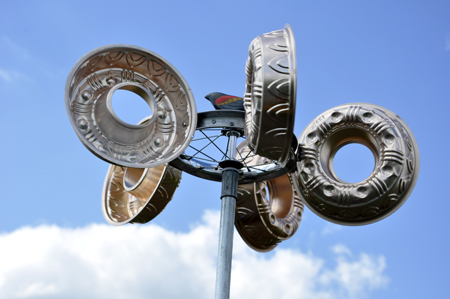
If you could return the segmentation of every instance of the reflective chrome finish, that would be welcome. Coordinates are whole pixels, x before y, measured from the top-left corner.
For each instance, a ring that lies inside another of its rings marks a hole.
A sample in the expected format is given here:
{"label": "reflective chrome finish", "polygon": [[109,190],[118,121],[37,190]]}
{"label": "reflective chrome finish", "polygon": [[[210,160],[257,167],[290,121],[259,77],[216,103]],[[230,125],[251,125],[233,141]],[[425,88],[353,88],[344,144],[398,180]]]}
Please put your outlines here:
{"label": "reflective chrome finish", "polygon": [[161,213],[173,196],[180,182],[182,172],[166,164],[151,168],[128,168],[120,166],[111,165],[108,170],[104,184],[102,198],[102,208],[104,217],[107,222],[112,225],[122,225],[128,223],[147,223]]}
{"label": "reflective chrome finish", "polygon": [[[222,180],[221,203],[221,210],[219,236],[218,253],[218,258],[216,276],[215,299],[229,299],[231,276],[233,243],[234,228],[233,226],[235,219],[236,204],[238,185],[239,173],[239,169],[234,167],[228,167],[223,169]],[[240,133],[231,129],[227,134],[229,138],[227,146],[228,150],[227,152],[228,160],[235,160],[236,150],[235,142]],[[221,162],[227,162],[225,160]]]}
{"label": "reflective chrome finish", "polygon": [[[307,206],[319,216],[334,223],[346,225],[361,225],[373,223],[387,217],[399,208],[406,200],[412,191],[417,180],[419,172],[420,160],[418,147],[412,132],[400,117],[387,109],[376,105],[363,103],[353,103],[335,107],[321,114],[307,126],[299,138],[299,144],[300,160],[297,164],[296,176],[301,194]],[[348,183],[341,180],[335,173],[333,167],[333,157],[341,147],[351,143],[357,143],[367,146],[375,156],[375,166],[371,175],[366,179],[358,183]]]}
{"label": "reflective chrome finish", "polygon": [[291,27],[288,23],[284,29],[275,31],[258,36],[250,45],[246,68],[246,90],[244,101],[246,116],[245,134],[248,141],[248,145],[254,153],[278,162],[283,166],[287,164],[290,158],[290,147],[292,139],[295,115],[296,91],[296,65],[295,42]]}
{"label": "reflective chrome finish", "polygon": [[[245,113],[241,111],[225,110],[217,110],[198,113],[198,119],[196,136],[192,141],[188,148],[201,149],[201,146],[195,146],[196,138],[207,139],[202,133],[206,134],[210,130],[216,134],[221,134],[226,138],[226,132],[231,130],[243,133],[245,124],[244,119]],[[250,168],[245,166],[240,170],[239,180],[239,184],[256,182],[275,178],[285,174],[293,170],[296,165],[296,157],[289,144],[290,153],[289,158],[284,166],[277,162],[257,164],[252,164]],[[202,178],[219,182],[222,181],[222,169],[219,165],[222,155],[217,158],[217,162],[210,162],[200,158],[201,154],[196,156],[190,155],[187,151],[169,164],[192,175]],[[239,161],[251,161],[248,159],[254,156],[248,147],[241,147],[240,144],[237,148],[238,154],[236,158]]]}
{"label": "reflective chrome finish", "polygon": [[[72,69],[66,82],[65,99],[67,112],[72,125],[77,135],[84,145],[98,157],[112,164],[136,168],[145,168],[163,165],[179,156],[186,148],[191,140],[196,127],[197,119],[196,107],[193,95],[186,81],[181,75],[170,63],[160,56],[143,48],[127,45],[111,45],[98,48],[88,53],[79,60]],[[111,100],[113,93],[119,89],[124,89],[138,94],[149,104],[152,114],[147,123],[138,125],[126,123],[119,118],[112,109]]]}
{"label": "reflective chrome finish", "polygon": [[[292,179],[291,174],[286,174],[274,179],[257,183],[239,185],[235,222],[235,225],[239,233],[248,246],[257,251],[262,252],[267,252],[273,250],[278,244],[294,235],[300,224],[302,217],[304,206],[298,195],[297,191],[292,185]],[[255,156],[247,164],[253,163],[257,164],[270,162],[269,160],[259,156]],[[246,140],[238,146],[241,148],[248,148]]]}

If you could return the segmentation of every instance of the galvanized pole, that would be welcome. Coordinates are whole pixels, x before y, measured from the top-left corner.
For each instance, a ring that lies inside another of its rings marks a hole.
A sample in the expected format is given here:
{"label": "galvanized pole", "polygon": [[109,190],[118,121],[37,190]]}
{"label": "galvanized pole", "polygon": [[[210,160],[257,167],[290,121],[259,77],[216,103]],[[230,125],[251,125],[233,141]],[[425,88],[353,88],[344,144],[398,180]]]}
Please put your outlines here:
{"label": "galvanized pole", "polygon": [[220,162],[224,167],[222,174],[222,184],[221,201],[222,199],[219,237],[218,256],[218,260],[216,274],[216,278],[215,299],[228,299],[230,295],[231,268],[232,262],[233,238],[237,193],[240,163],[235,160],[236,150],[236,141],[239,134],[232,131],[228,133],[229,141],[228,140],[227,160]]}

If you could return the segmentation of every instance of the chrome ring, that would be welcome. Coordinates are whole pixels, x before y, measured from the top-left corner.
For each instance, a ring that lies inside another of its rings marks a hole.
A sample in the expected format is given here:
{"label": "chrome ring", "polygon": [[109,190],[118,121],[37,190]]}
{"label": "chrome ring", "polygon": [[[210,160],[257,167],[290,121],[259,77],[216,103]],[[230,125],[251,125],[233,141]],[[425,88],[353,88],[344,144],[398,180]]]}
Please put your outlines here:
{"label": "chrome ring", "polygon": [[249,55],[246,66],[246,92],[244,98],[244,105],[246,116],[245,134],[248,141],[248,146],[254,153],[272,160],[277,160],[283,167],[288,162],[290,153],[290,146],[292,139],[295,115],[296,89],[296,65],[295,42],[291,27],[288,23],[284,29],[275,31],[261,35],[252,41],[249,48]]}
{"label": "chrome ring", "polygon": [[[267,252],[272,250],[281,242],[290,238],[297,230],[300,224],[304,207],[295,189],[292,185],[292,175],[289,173],[276,178],[266,181],[248,184],[241,184],[238,188],[238,195],[236,206],[235,226],[240,235],[247,245],[253,249],[260,252]],[[255,156],[245,163],[250,164],[255,163],[256,165],[271,161],[262,157]],[[238,148],[246,147],[247,142],[243,141]]]}
{"label": "chrome ring", "polygon": [[[418,146],[411,131],[401,118],[387,109],[376,105],[363,103],[353,103],[335,107],[321,114],[308,125],[299,137],[300,150],[300,159],[297,163],[296,176],[300,194],[304,199],[306,204],[314,213],[327,220],[338,224],[349,225],[361,225],[368,224],[381,220],[396,211],[406,200],[412,191],[418,177],[420,160]],[[340,179],[335,173],[332,165],[334,156],[341,147],[351,143],[359,143],[368,147],[375,156],[375,166],[371,175],[366,179],[358,183],[347,183]]]}
{"label": "chrome ring", "polygon": [[146,223],[153,219],[160,214],[173,197],[175,191],[179,185],[181,178],[182,172],[166,164],[151,168],[128,168],[120,166],[111,165],[108,170],[104,184],[102,198],[102,209],[105,220],[112,225],[123,225],[127,223]]}
{"label": "chrome ring", "polygon": [[[194,97],[188,84],[178,71],[167,61],[155,53],[139,47],[127,45],[110,45],[95,49],[82,57],[71,70],[66,83],[65,95],[66,109],[72,125],[81,142],[93,153],[100,158],[112,164],[135,168],[148,168],[166,164],[180,155],[189,144],[196,129],[197,115]],[[152,111],[152,115],[146,124],[137,125],[124,122],[117,117],[111,106],[111,95],[118,89],[124,89],[129,90],[141,96],[149,105]]]}

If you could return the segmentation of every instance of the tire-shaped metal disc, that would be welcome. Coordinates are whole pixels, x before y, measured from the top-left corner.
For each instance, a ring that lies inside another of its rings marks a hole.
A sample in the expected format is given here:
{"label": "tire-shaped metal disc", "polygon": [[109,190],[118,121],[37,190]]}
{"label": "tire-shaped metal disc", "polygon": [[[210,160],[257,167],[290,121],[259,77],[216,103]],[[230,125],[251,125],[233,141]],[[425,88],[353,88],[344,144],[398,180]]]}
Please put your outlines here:
{"label": "tire-shaped metal disc", "polygon": [[246,113],[246,122],[245,133],[250,149],[256,154],[279,162],[283,167],[289,159],[289,150],[292,139],[295,115],[296,89],[296,65],[295,42],[291,27],[288,23],[284,29],[275,31],[261,35],[252,41],[249,48],[249,55],[246,66],[246,92],[244,98],[244,105]]}
{"label": "tire-shaped metal disc", "polygon": [[[300,159],[297,164],[296,176],[300,193],[308,207],[319,216],[334,223],[346,225],[361,225],[368,224],[381,220],[394,212],[405,202],[412,191],[418,178],[420,163],[418,146],[411,131],[401,118],[387,109],[376,105],[363,103],[353,103],[335,107],[321,114],[308,125],[299,137],[299,143]],[[368,178],[358,183],[348,183],[340,179],[335,173],[333,167],[333,157],[341,147],[351,143],[357,143],[367,146],[372,152],[375,158],[375,168]]]}
{"label": "tire-shaped metal disc", "polygon": [[[110,45],[98,48],[88,53],[79,60],[72,69],[67,80],[65,92],[66,109],[72,125],[81,142],[93,153],[100,158],[112,164],[136,168],[148,168],[166,164],[180,155],[190,143],[196,127],[197,117],[195,101],[190,88],[185,80],[181,75],[170,63],[160,56],[143,48],[127,45]],[[146,101],[152,111],[152,115],[145,124],[129,124],[123,121],[115,114],[111,102],[113,93],[119,89],[124,89],[136,93]]]}
{"label": "tire-shaped metal disc", "polygon": [[113,165],[109,167],[104,184],[102,198],[102,208],[104,217],[107,222],[112,225],[122,225],[128,223],[147,223],[161,213],[173,196],[180,183],[182,172],[177,169],[166,164],[151,168],[130,168]]}
{"label": "tire-shaped metal disc", "polygon": [[[267,252],[272,250],[281,242],[290,238],[297,230],[301,222],[304,206],[300,199],[296,190],[292,184],[292,174],[288,173],[276,178],[270,180],[248,184],[240,184],[238,188],[238,197],[236,203],[236,207],[235,226],[240,235],[247,245],[253,249],[260,252]],[[271,160],[258,156],[254,156],[245,163],[249,165],[254,164],[258,165]],[[243,141],[238,147],[239,151],[247,147],[247,141]]]}

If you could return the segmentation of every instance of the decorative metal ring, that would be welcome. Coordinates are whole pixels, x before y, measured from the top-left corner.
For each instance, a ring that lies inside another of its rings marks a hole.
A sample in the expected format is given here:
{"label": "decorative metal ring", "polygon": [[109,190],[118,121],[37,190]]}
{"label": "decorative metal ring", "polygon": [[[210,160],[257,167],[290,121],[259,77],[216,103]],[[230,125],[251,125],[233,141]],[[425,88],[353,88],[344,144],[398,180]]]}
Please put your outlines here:
{"label": "decorative metal ring", "polygon": [[[406,200],[412,191],[417,180],[419,172],[420,160],[418,147],[412,132],[400,117],[387,109],[376,105],[363,103],[353,103],[335,107],[321,114],[308,125],[299,137],[300,149],[300,160],[297,164],[296,177],[298,181],[299,191],[306,204],[314,213],[327,220],[338,224],[349,225],[361,225],[368,224],[381,220],[396,211]],[[375,156],[375,166],[371,175],[366,179],[358,183],[348,183],[341,180],[335,173],[332,165],[334,156],[339,149],[349,143],[358,143],[367,146]]]}
{"label": "decorative metal ring", "polygon": [[[238,188],[238,196],[236,204],[236,210],[235,225],[240,235],[247,245],[253,249],[260,252],[267,252],[273,250],[278,244],[294,235],[300,224],[304,207],[295,189],[292,185],[292,178],[290,173],[284,175],[271,180],[248,184],[241,184]],[[253,157],[253,163],[259,164],[271,161],[262,157]],[[247,141],[243,141],[238,147],[247,147]]]}
{"label": "decorative metal ring", "polygon": [[[72,125],[81,142],[93,153],[100,158],[112,164],[135,168],[148,168],[166,164],[177,157],[185,150],[192,138],[195,131],[197,117],[195,101],[190,88],[185,80],[181,75],[170,63],[160,56],[143,48],[127,45],[110,45],[95,49],[82,57],[71,70],[66,83],[65,98],[67,112]],[[138,125],[125,123],[116,116],[111,105],[111,98],[114,92],[119,89],[125,89],[140,95],[149,105],[152,111],[152,115],[147,123]]]}
{"label": "decorative metal ring", "polygon": [[112,225],[122,225],[128,223],[147,223],[161,213],[173,196],[180,183],[182,172],[166,164],[151,168],[128,168],[120,166],[111,165],[108,170],[104,184],[102,198],[102,208],[104,217],[107,222]]}
{"label": "decorative metal ring", "polygon": [[292,139],[295,115],[296,91],[296,60],[294,36],[290,25],[286,24],[284,29],[275,31],[261,35],[252,41],[249,48],[249,55],[246,66],[246,92],[244,98],[244,104],[246,116],[245,134],[250,148],[254,153],[278,162],[283,166],[288,162],[290,153],[290,146]]}

